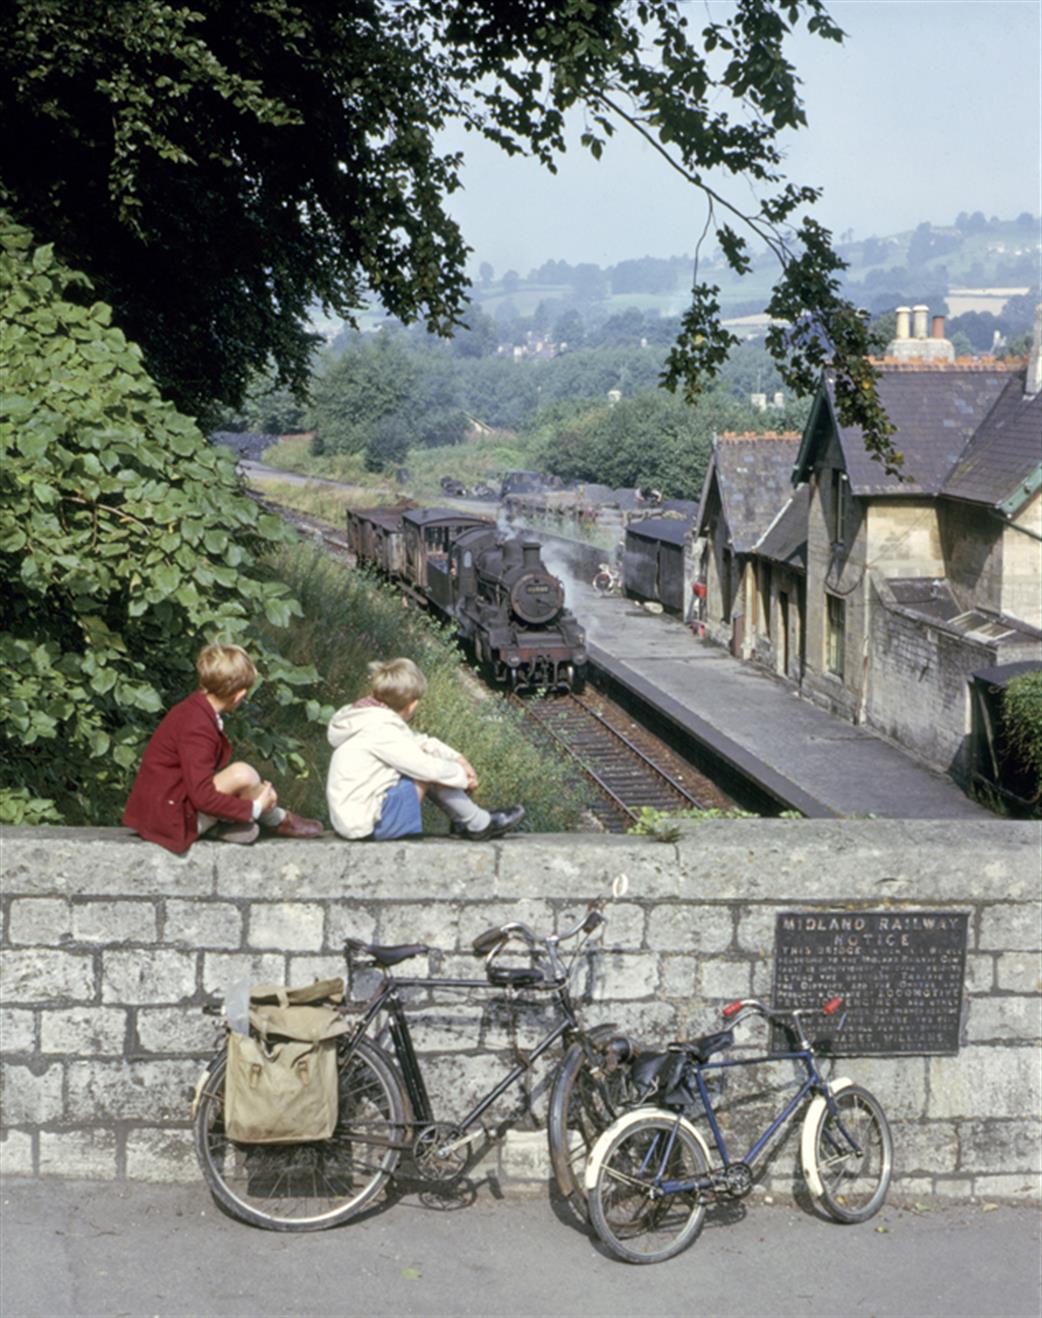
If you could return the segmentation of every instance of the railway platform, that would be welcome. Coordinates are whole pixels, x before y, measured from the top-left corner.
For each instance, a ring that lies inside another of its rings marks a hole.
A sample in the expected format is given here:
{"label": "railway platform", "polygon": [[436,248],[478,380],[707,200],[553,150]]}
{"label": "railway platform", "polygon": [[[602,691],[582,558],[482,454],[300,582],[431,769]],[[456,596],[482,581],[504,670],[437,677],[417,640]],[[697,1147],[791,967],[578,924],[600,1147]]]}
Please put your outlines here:
{"label": "railway platform", "polygon": [[653,708],[660,717],[700,743],[711,756],[784,808],[796,809],[808,817],[875,816],[883,818],[954,819],[988,818],[989,812],[965,795],[951,779],[927,768],[866,727],[858,727],[834,717],[801,698],[767,674],[736,660],[721,648],[694,637],[690,629],[673,616],[649,614],[636,601],[598,594],[584,582],[568,581],[568,603],[586,629],[591,662],[617,686]]}

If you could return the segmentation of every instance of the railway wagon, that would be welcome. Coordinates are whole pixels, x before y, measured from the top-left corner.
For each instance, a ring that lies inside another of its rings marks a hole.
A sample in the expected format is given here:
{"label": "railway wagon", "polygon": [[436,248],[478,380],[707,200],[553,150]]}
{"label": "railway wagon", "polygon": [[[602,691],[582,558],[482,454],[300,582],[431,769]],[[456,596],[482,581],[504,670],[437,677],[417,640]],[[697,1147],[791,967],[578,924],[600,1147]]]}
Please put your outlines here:
{"label": "railway wagon", "polygon": [[627,525],[623,557],[623,583],[626,594],[647,600],[658,601],[666,608],[683,614],[685,602],[684,589],[684,554],[685,538],[691,524],[688,520],[660,518],[650,518]]}
{"label": "railway wagon", "polygon": [[400,578],[405,573],[405,556],[402,529],[403,508],[378,507],[377,508],[348,510],[346,524],[348,545],[358,562],[372,565],[393,578]]}

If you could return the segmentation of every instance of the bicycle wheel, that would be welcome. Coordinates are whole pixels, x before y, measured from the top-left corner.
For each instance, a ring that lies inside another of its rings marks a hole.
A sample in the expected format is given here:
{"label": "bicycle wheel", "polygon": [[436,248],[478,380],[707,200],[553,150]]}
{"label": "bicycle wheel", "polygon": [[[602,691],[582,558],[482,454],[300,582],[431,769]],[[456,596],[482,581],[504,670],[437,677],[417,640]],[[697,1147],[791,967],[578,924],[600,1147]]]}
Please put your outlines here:
{"label": "bicycle wheel", "polygon": [[619,1259],[636,1264],[656,1263],[674,1256],[695,1240],[706,1214],[701,1191],[695,1188],[665,1194],[662,1183],[688,1183],[707,1176],[708,1164],[701,1144],[687,1128],[666,1112],[628,1122],[610,1143],[600,1163],[597,1178],[589,1197],[590,1219],[601,1240]]}
{"label": "bicycle wheel", "polygon": [[866,1221],[878,1210],[884,1201],[891,1178],[893,1153],[891,1133],[881,1106],[871,1093],[855,1084],[834,1093],[835,1117],[825,1105],[817,1115],[812,1144],[814,1161],[822,1192],[814,1197],[835,1220],[845,1224]]}
{"label": "bicycle wheel", "polygon": [[381,1050],[363,1039],[339,1069],[339,1116],[336,1128],[328,1140],[289,1144],[237,1144],[226,1137],[223,1119],[226,1054],[220,1054],[202,1088],[194,1122],[195,1150],[204,1176],[217,1202],[242,1221],[276,1231],[315,1231],[341,1223],[361,1211],[379,1192],[399,1159],[399,1150],[387,1147],[388,1141],[399,1141],[404,1137],[406,1105],[396,1072]]}
{"label": "bicycle wheel", "polygon": [[593,1074],[594,1068],[581,1042],[576,1042],[569,1047],[557,1069],[548,1110],[547,1131],[550,1157],[558,1189],[579,1221],[587,1222],[586,1192],[583,1179],[587,1158],[598,1138],[630,1102],[628,1066],[620,1065],[614,1070]]}

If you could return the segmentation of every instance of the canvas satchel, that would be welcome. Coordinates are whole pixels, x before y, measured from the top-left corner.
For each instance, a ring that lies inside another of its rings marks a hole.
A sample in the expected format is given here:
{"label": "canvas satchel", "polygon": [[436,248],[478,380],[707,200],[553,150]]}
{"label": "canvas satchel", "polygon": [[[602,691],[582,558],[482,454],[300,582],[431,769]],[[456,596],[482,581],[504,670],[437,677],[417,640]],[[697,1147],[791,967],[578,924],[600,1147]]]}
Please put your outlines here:
{"label": "canvas satchel", "polygon": [[234,1142],[262,1144],[289,1143],[328,1139],[336,1126],[338,1110],[338,1080],[336,1040],[350,1028],[348,1021],[331,1005],[343,998],[343,980],[320,981],[303,989],[264,986],[250,991],[250,1034],[229,1032],[224,1120],[227,1137]]}

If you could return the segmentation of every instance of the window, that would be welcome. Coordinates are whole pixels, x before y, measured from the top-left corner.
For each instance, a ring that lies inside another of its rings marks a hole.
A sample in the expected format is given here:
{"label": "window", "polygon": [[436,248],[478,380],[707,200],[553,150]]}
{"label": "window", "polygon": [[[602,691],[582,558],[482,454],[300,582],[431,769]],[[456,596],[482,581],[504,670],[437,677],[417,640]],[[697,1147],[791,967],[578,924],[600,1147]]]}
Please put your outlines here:
{"label": "window", "polygon": [[845,622],[845,601],[837,596],[826,594],[826,666],[828,672],[840,678],[844,676]]}
{"label": "window", "polygon": [[848,484],[848,479],[844,471],[833,468],[831,474],[832,539],[835,545],[845,545],[847,529],[846,522],[846,488]]}

